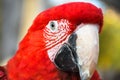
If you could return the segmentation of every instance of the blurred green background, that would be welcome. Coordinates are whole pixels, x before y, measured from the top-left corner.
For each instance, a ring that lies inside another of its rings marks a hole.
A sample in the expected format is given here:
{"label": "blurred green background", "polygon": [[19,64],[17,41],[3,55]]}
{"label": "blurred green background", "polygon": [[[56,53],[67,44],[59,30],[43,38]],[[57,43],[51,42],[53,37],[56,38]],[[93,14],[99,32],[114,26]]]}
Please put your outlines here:
{"label": "blurred green background", "polygon": [[120,80],[120,40],[120,4],[119,6],[120,1],[118,0],[0,0],[0,63],[1,65],[6,64],[7,60],[9,60],[9,58],[13,56],[17,48],[17,46],[19,42],[23,37],[27,31],[27,30],[32,23],[33,20],[38,13],[46,9],[55,5],[61,4],[66,2],[75,1],[81,1],[90,2],[96,5],[97,6],[102,8],[104,15],[104,23],[102,31],[100,35],[100,53],[98,65],[98,69],[101,74],[103,80]]}
{"label": "blurred green background", "polygon": [[101,67],[105,69],[113,68],[116,69],[120,69],[120,61],[119,63],[120,57],[120,17],[119,13],[116,12],[111,9],[107,9],[107,10],[104,15],[104,26],[102,31],[100,35],[100,63],[99,61],[100,67]]}
{"label": "blurred green background", "polygon": [[120,80],[120,14],[112,8],[108,8],[104,14],[104,26],[102,31],[100,35],[100,52],[99,61],[98,68],[104,73],[103,76],[106,77],[106,76],[110,78],[103,79],[106,80]]}

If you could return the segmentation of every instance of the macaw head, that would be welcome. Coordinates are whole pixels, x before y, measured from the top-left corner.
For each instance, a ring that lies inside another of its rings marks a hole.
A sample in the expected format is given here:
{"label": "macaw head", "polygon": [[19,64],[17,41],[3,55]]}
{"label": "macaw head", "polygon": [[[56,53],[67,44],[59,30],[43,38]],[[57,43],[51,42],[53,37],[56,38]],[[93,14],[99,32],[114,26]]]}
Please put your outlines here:
{"label": "macaw head", "polygon": [[[37,49],[40,49],[41,53],[43,51],[46,51],[46,53],[42,53],[43,54],[47,54],[52,64],[53,62],[55,66],[60,70],[70,72],[79,72],[81,79],[82,80],[86,80],[90,79],[94,71],[98,60],[99,50],[99,35],[98,35],[101,30],[103,22],[103,15],[101,9],[89,3],[79,2],[71,2],[73,3],[69,3],[54,7],[47,10],[39,14],[34,21],[33,24],[28,31],[27,35],[25,37],[21,43],[19,47],[23,51],[25,47],[33,46],[26,50],[27,51],[28,49],[29,53],[30,54],[24,53],[26,52],[19,53],[22,54],[27,55],[27,57],[25,56],[21,58],[24,59],[22,65],[22,67],[26,60],[27,65],[28,64],[27,60],[28,56],[32,59],[34,58],[34,62],[35,61],[39,54],[37,52],[35,56],[37,57],[31,57],[32,54],[34,54],[36,53],[31,51],[37,51]],[[17,54],[18,58],[20,58],[20,55]],[[37,47],[36,49],[33,47]],[[45,56],[43,55],[44,56],[39,56],[41,57]],[[32,62],[34,63],[31,59]]]}
{"label": "macaw head", "polygon": [[[53,62],[58,69],[65,71],[79,72],[82,80],[86,80],[90,78],[92,75],[94,71],[98,60],[99,50],[99,35],[98,35],[101,30],[103,22],[103,15],[101,9],[89,3],[77,2],[73,2],[75,3],[69,3],[54,7],[47,10],[38,15],[34,22],[34,23],[32,27],[28,30],[32,32],[37,30],[39,29],[43,30],[43,34],[45,47],[44,49],[46,49],[50,60]],[[36,25],[34,25],[34,24],[38,24]]]}

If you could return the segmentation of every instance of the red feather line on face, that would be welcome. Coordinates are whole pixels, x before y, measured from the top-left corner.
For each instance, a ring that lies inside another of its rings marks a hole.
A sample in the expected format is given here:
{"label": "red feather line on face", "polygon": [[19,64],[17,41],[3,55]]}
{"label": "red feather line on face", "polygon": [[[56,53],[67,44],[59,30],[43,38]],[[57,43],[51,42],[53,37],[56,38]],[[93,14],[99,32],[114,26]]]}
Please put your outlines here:
{"label": "red feather line on face", "polygon": [[49,9],[39,14],[36,18],[32,26],[29,30],[32,31],[39,29],[40,29],[44,28],[47,23],[51,20],[55,20],[66,19],[70,21],[72,23],[76,25],[78,25],[82,23],[90,23],[99,24],[100,26],[100,32],[103,24],[103,15],[101,9],[89,3],[79,2],[71,2],[73,3],[69,3],[65,4],[55,7]]}

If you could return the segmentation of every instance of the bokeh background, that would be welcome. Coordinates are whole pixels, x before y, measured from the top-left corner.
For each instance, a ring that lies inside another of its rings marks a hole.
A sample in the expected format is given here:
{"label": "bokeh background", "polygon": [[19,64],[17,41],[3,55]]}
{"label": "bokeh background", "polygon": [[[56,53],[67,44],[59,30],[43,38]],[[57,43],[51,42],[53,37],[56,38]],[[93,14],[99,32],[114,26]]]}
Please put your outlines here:
{"label": "bokeh background", "polygon": [[75,1],[80,1],[89,2],[96,5],[98,7],[102,8],[104,15],[104,26],[102,31],[100,35],[100,54],[99,58],[98,67],[97,67],[103,79],[104,80],[120,80],[120,4],[119,6],[120,0],[0,0],[0,65],[4,65],[9,59],[11,57],[14,55],[16,50],[19,42],[23,37],[26,33],[28,28],[29,28],[32,23],[32,22],[37,14],[46,9],[50,7],[68,2]]}

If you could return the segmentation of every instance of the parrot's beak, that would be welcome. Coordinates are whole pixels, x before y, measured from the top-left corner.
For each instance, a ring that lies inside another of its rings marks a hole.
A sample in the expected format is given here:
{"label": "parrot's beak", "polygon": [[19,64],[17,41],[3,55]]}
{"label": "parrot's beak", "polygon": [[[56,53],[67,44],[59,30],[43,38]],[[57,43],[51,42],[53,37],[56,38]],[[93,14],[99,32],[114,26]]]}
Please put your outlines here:
{"label": "parrot's beak", "polygon": [[62,46],[57,53],[54,60],[55,65],[61,70],[65,71],[74,72],[79,72],[81,79],[82,80],[89,80],[94,72],[95,70],[98,59],[99,51],[99,35],[98,37],[99,29],[99,25],[93,24],[82,24],[78,25],[74,32],[70,35],[67,42],[62,45]]}
{"label": "parrot's beak", "polygon": [[81,78],[81,80],[89,80],[91,77],[93,73],[96,68],[97,60],[98,62],[99,50],[99,34],[98,36],[99,30],[99,25],[93,24],[82,24],[84,25],[79,25],[75,31],[76,36],[77,35],[76,41],[76,45],[77,61],[77,65],[79,69],[79,73]]}

